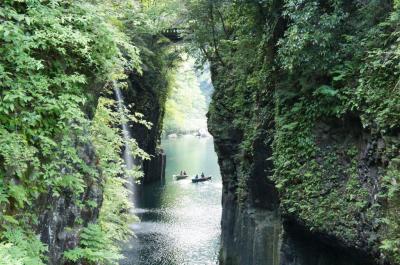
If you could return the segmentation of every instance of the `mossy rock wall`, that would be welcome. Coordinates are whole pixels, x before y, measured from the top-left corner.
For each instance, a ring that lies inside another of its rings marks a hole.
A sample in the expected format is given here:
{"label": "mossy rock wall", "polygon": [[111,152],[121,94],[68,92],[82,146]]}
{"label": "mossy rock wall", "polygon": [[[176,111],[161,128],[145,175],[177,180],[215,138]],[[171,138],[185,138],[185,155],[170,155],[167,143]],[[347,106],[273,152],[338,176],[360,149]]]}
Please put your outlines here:
{"label": "mossy rock wall", "polygon": [[[283,224],[280,244],[299,229],[289,229],[288,225],[297,227],[323,245],[349,253],[350,264],[366,264],[372,262],[387,264],[400,264],[399,211],[399,163],[400,121],[399,117],[400,95],[398,88],[400,56],[396,55],[399,50],[398,39],[399,9],[390,1],[372,1],[368,2],[348,1],[267,1],[261,4],[239,3],[213,6],[224,11],[224,25],[216,26],[216,32],[209,42],[215,47],[210,57],[215,91],[209,114],[209,128],[214,136],[224,182],[224,208],[222,256],[223,263],[241,264],[237,254],[241,248],[239,239],[244,230],[236,229],[250,208],[258,213],[268,210],[277,213]],[[259,245],[255,244],[247,254],[251,256]],[[257,264],[254,260],[242,264]],[[233,222],[227,218],[237,218]]]}

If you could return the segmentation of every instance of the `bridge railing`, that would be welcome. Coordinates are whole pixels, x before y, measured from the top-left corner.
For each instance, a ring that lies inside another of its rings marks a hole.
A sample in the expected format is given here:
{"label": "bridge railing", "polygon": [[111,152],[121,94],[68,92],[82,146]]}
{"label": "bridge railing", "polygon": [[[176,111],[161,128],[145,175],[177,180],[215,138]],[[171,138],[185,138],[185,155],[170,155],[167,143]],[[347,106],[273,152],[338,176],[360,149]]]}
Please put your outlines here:
{"label": "bridge railing", "polygon": [[187,32],[187,29],[183,28],[168,28],[170,29],[165,29],[161,31],[161,34],[165,36],[167,38],[173,41],[178,41],[182,40],[184,36]]}

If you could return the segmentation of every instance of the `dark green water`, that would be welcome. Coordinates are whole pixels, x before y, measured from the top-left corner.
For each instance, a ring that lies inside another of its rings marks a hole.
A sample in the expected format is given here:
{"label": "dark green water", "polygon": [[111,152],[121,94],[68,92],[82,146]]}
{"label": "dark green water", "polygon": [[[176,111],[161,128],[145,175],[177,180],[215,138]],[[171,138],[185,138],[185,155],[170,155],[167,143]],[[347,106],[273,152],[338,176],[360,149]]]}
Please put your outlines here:
{"label": "dark green water", "polygon": [[[130,241],[124,254],[127,258],[119,264],[124,265],[202,265],[217,264],[220,237],[221,201],[222,186],[219,168],[212,138],[198,138],[191,136],[186,136],[176,139],[171,139],[163,141],[162,145],[167,155],[166,180],[162,183],[157,183],[146,186],[136,192],[136,214],[142,221],[132,226],[137,238]],[[177,181],[171,176],[181,170],[185,170],[191,175],[203,172],[207,175],[212,175],[212,181],[195,184],[191,183],[190,178]]]}

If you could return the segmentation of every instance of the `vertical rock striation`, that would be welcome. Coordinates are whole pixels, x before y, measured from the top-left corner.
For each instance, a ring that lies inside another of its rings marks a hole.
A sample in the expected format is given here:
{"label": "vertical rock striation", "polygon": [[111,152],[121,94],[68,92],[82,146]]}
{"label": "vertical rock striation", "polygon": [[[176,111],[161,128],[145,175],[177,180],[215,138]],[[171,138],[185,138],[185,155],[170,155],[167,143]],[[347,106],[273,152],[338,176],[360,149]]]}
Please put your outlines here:
{"label": "vertical rock striation", "polygon": [[[398,73],[394,77],[386,74],[399,66],[400,56],[384,57],[399,47],[393,36],[398,34],[398,6],[389,1],[286,1],[274,0],[255,3],[214,4],[207,18],[201,23],[216,29],[207,36],[200,36],[204,47],[212,47],[205,52],[212,64],[212,78],[215,89],[209,113],[208,127],[214,137],[223,179],[223,209],[221,263],[225,265],[265,264],[270,265],[399,264],[399,177],[400,124],[397,116],[400,96],[392,92],[398,87]],[[223,10],[222,18],[213,15],[213,10]],[[376,39],[377,32],[386,40],[387,45]],[[231,21],[242,21],[236,24]]]}
{"label": "vertical rock striation", "polygon": [[151,130],[140,124],[130,124],[130,126],[133,138],[137,140],[139,147],[151,156],[151,160],[140,161],[144,174],[143,182],[146,183],[157,181],[164,178],[165,170],[165,155],[159,147],[159,143],[162,130],[162,124],[164,116],[167,85],[167,82],[161,70],[163,66],[159,65],[155,69],[145,66],[144,74],[131,73],[128,80],[129,86],[126,90],[123,90],[124,97],[126,104],[131,111],[143,114],[147,122],[152,124]]}
{"label": "vertical rock striation", "polygon": [[256,128],[258,132],[251,143],[251,154],[244,150],[241,145],[245,139],[243,130],[235,129],[232,125],[235,118],[233,114],[229,109],[226,95],[228,91],[219,88],[219,73],[213,70],[213,78],[216,88],[209,114],[208,126],[211,133],[214,137],[216,151],[218,155],[223,182],[222,203],[223,207],[222,222],[222,233],[220,259],[221,264],[228,265],[244,264],[265,265],[280,265],[279,253],[281,244],[282,224],[279,209],[279,198],[273,183],[266,177],[266,173],[272,171],[272,163],[266,159],[272,155],[272,148],[265,140],[266,135],[271,128],[270,119],[260,120]]}
{"label": "vertical rock striation", "polygon": [[[375,264],[372,251],[367,245],[361,245],[357,248],[350,242],[346,242],[341,238],[328,233],[313,233],[298,217],[282,214],[280,208],[280,197],[271,178],[273,171],[273,164],[270,158],[273,154],[271,134],[268,134],[270,122],[263,116],[255,126],[257,131],[256,136],[251,138],[250,152],[243,150],[242,143],[248,139],[244,138],[243,131],[232,128],[233,117],[231,112],[225,110],[223,100],[226,90],[220,90],[217,85],[209,115],[209,129],[214,138],[223,180],[223,190],[222,203],[223,207],[222,222],[222,233],[220,259],[221,265],[358,265]],[[356,143],[361,147],[360,154],[368,155],[364,158],[365,164],[359,169],[368,175],[367,179],[373,180],[372,174],[377,170],[366,161],[373,156],[369,151],[375,143],[368,134],[363,134],[356,121],[351,119],[344,123],[331,120],[326,123],[320,123],[315,129],[314,134],[321,146],[327,147],[341,142]],[[361,242],[367,242],[368,224],[360,221],[357,228],[360,233]],[[218,74],[214,73],[214,80],[218,85]],[[370,190],[373,198],[374,191]]]}

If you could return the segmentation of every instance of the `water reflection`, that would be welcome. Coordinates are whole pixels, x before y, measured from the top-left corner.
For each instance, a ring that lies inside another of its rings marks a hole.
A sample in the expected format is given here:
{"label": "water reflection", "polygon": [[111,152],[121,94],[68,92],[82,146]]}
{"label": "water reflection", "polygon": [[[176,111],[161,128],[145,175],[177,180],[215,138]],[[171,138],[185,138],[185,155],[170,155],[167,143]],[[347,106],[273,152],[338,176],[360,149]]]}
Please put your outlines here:
{"label": "water reflection", "polygon": [[[125,254],[127,258],[119,264],[124,265],[180,265],[184,264],[193,265],[202,265],[217,264],[217,259],[219,248],[221,208],[220,202],[222,185],[212,138],[201,139],[190,136],[175,139],[165,140],[162,144],[167,156],[166,180],[164,184],[156,183],[149,185],[138,191],[136,202],[136,214],[141,218],[141,223],[135,224],[133,228],[137,237],[129,243]],[[209,182],[192,184],[190,178],[183,180],[177,181],[171,176],[184,169],[191,175],[203,172],[207,175],[212,175],[213,179]]]}

